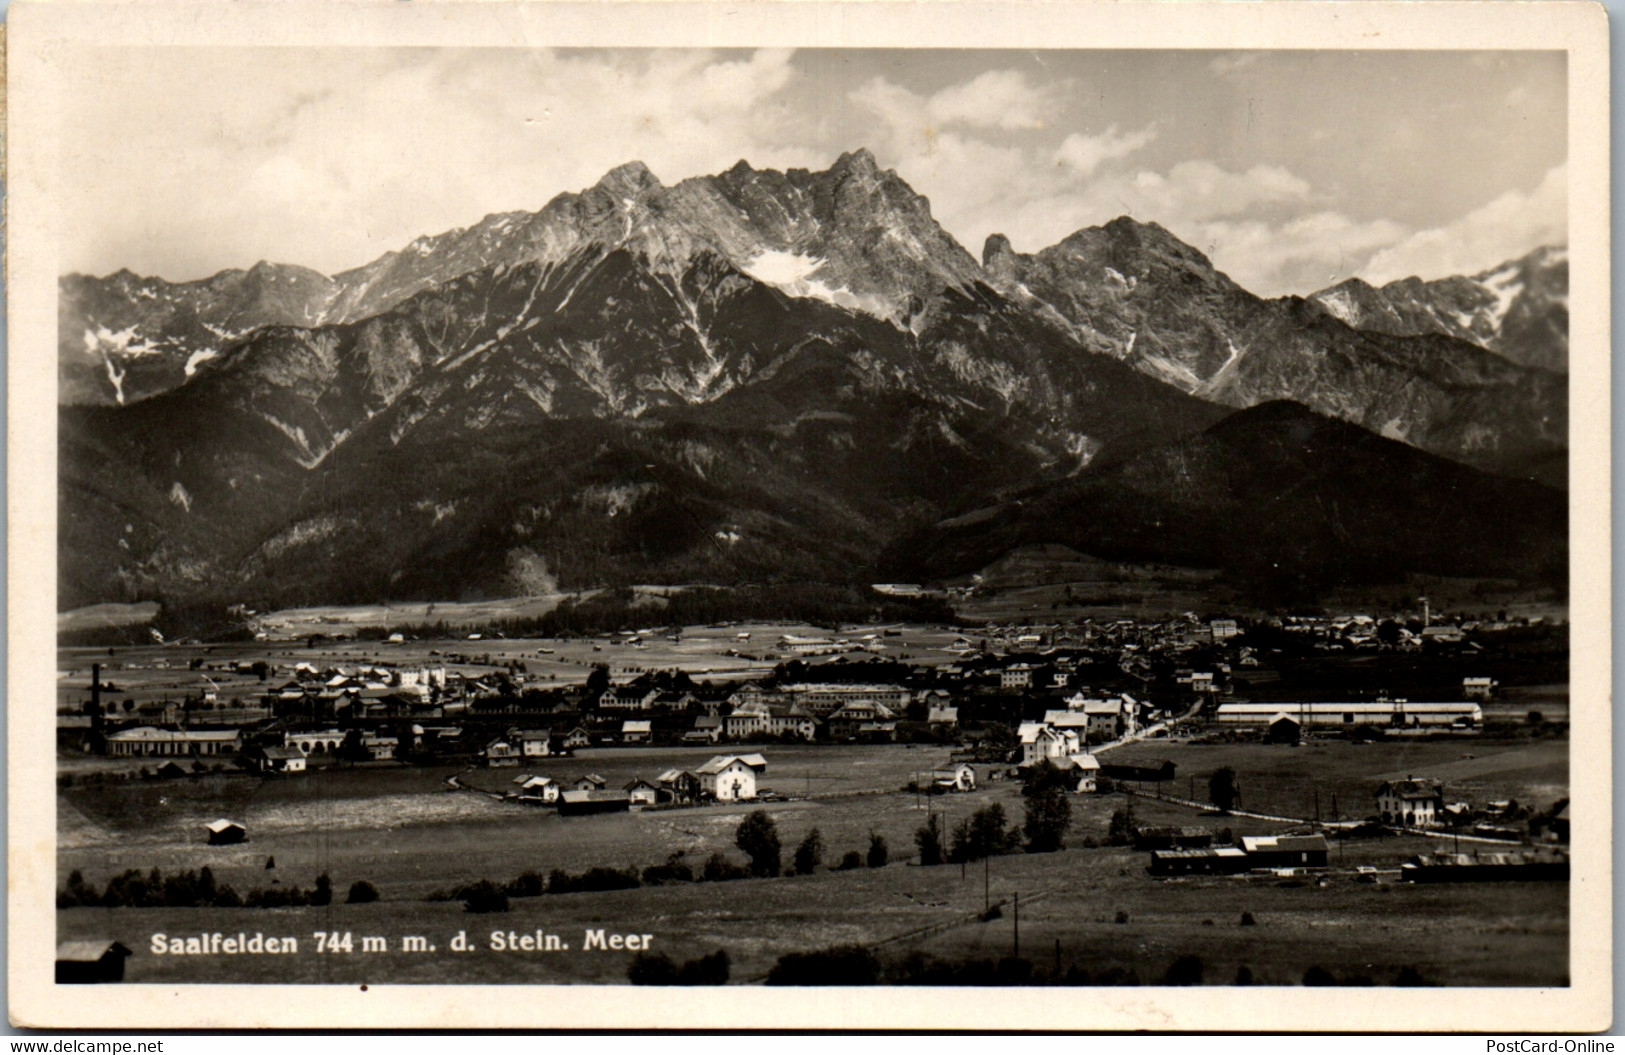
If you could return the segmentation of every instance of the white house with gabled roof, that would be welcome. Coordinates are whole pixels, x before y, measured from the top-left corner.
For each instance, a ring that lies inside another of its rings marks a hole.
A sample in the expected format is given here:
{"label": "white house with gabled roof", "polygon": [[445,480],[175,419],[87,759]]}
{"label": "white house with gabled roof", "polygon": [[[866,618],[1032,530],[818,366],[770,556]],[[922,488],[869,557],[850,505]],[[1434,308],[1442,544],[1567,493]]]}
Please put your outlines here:
{"label": "white house with gabled roof", "polygon": [[701,794],[721,802],[751,800],[756,798],[758,776],[767,769],[765,758],[759,754],[742,755],[718,755],[694,771],[700,779]]}

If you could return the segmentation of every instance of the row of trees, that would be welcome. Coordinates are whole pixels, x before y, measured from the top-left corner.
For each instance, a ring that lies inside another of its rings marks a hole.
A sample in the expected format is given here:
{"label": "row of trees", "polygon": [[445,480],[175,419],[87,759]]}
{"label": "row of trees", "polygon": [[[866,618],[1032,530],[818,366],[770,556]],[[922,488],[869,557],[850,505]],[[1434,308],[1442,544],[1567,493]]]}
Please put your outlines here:
{"label": "row of trees", "polygon": [[[200,871],[186,870],[165,876],[156,867],[145,873],[133,868],[113,876],[102,891],[86,881],[79,870],[72,871],[56,899],[57,908],[85,907],[272,908],[330,905],[334,899],[331,880],[325,873],[317,877],[311,890],[307,891],[296,885],[277,885],[240,894],[228,884],[217,883],[211,869],[205,865]],[[351,885],[346,900],[350,903],[365,903],[378,900],[378,893],[371,883],[362,880]]]}
{"label": "row of trees", "polygon": [[[1190,986],[1209,984],[1258,985],[1251,967],[1239,965],[1231,982],[1214,979],[1200,956],[1189,953],[1177,957],[1160,973],[1143,982],[1137,970],[1114,965],[1091,971],[1075,964],[1046,970],[1023,958],[951,960],[916,951],[897,961],[884,962],[866,947],[850,945],[782,956],[768,974],[767,985],[829,986],[874,985],[983,986],[1137,986],[1143,984]],[[1311,966],[1301,978],[1304,986],[1367,986],[1377,984],[1371,976],[1360,973],[1339,978],[1320,966]],[[1414,967],[1404,965],[1390,984],[1401,987],[1430,985]]]}

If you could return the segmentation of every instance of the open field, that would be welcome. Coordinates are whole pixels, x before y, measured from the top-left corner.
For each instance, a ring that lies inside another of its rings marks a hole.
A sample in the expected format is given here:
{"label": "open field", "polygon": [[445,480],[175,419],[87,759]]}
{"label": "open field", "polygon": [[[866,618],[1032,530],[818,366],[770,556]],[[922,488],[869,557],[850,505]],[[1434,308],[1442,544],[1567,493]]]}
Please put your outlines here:
{"label": "open field", "polygon": [[1522,804],[1546,807],[1569,794],[1568,743],[1563,739],[1512,741],[1466,738],[1429,740],[1394,738],[1373,745],[1339,741],[1312,741],[1299,746],[1240,743],[1207,744],[1170,741],[1144,741],[1105,753],[1110,761],[1145,758],[1172,761],[1177,767],[1176,779],[1164,786],[1168,794],[1205,800],[1208,779],[1218,768],[1234,768],[1242,793],[1238,808],[1277,815],[1314,818],[1317,793],[1322,820],[1365,818],[1376,812],[1373,795],[1380,782],[1416,776],[1442,781],[1447,801],[1467,801],[1479,807],[1492,800],[1515,799]]}
{"label": "open field", "polygon": [[[623,982],[630,953],[582,949],[589,928],[656,936],[653,946],[680,961],[724,948],[732,961],[734,982],[759,979],[783,953],[849,943],[871,946],[933,924],[952,924],[982,908],[984,876],[979,865],[926,868],[895,864],[882,869],[786,878],[515,899],[508,914],[470,915],[457,903],[400,902],[279,910],[161,909],[74,909],[58,912],[62,938],[117,937],[136,951],[126,977],[139,983],[219,980],[223,961],[235,980],[290,983]],[[1566,884],[1497,884],[1492,890],[1463,886],[1362,885],[1340,875],[1327,886],[1270,878],[1153,880],[1143,875],[1143,853],[1079,849],[1048,855],[1015,855],[991,860],[985,882],[995,902],[1020,892],[1022,953],[1046,969],[1059,950],[1062,966],[1129,969],[1149,985],[1181,954],[1202,956],[1210,983],[1230,983],[1239,965],[1248,965],[1259,983],[1296,984],[1310,965],[1326,968],[1343,980],[1360,974],[1388,985],[1403,966],[1415,966],[1429,983],[1453,985],[1559,985],[1567,983]],[[950,958],[997,958],[1012,952],[1013,912],[1007,903],[1002,920],[968,922],[923,940],[886,943],[876,952],[893,961],[915,949]],[[292,956],[166,957],[149,954],[150,934],[189,935],[212,931],[295,936],[301,952]],[[570,949],[549,953],[499,952],[488,947],[490,931],[558,933]],[[383,936],[388,952],[317,955],[311,935],[317,930]],[[436,953],[404,953],[400,938],[422,935],[436,946]],[[477,951],[453,955],[446,950],[457,931],[467,931]],[[1241,912],[1253,913],[1257,926],[1238,927]]]}
{"label": "open field", "polygon": [[[307,888],[325,872],[341,896],[356,879],[373,882],[385,900],[373,905],[271,910],[69,908],[58,912],[61,937],[115,937],[137,951],[128,978],[138,981],[217,980],[224,961],[235,980],[294,982],[621,982],[630,954],[579,948],[587,927],[657,935],[657,946],[680,960],[726,948],[738,982],[762,977],[781,954],[848,942],[872,945],[911,930],[954,922],[982,906],[981,867],[914,867],[913,833],[926,816],[915,796],[891,790],[947,754],[944,749],[889,747],[768,748],[768,783],[796,794],[796,776],[823,774],[822,799],[573,818],[445,786],[455,768],[360,767],[316,770],[304,778],[265,781],[247,776],[70,788],[59,793],[59,875],[78,869],[97,886],[124,869],[173,871],[204,866],[241,892],[277,881]],[[1046,970],[1060,945],[1063,966],[1133,969],[1149,985],[1179,954],[1201,955],[1213,983],[1229,983],[1243,964],[1262,982],[1294,985],[1311,965],[1387,984],[1406,965],[1439,984],[1562,984],[1566,979],[1567,889],[1565,884],[1362,885],[1343,874],[1327,886],[1272,878],[1150,879],[1142,852],[1085,846],[1105,837],[1112,811],[1131,807],[1138,823],[1228,827],[1237,835],[1282,831],[1280,823],[1214,815],[1150,798],[1074,795],[1067,851],[996,858],[986,872],[994,900],[1022,892],[1022,946]],[[1146,743],[1128,750],[1174,758],[1182,768],[1174,792],[1220,765],[1236,766],[1249,801],[1270,790],[1282,809],[1296,805],[1311,784],[1369,790],[1371,773],[1432,767],[1451,780],[1497,787],[1521,773],[1560,772],[1561,744],[1471,745],[1478,758],[1464,759],[1460,742],[1288,747]],[[516,899],[507,915],[471,916],[456,902],[427,902],[424,897],[483,877],[501,882],[527,870],[645,867],[678,853],[695,868],[714,852],[742,862],[732,836],[744,814],[766,807],[779,828],[786,860],[812,826],[824,835],[826,869],[813,876]],[[470,783],[501,791],[517,772],[542,771],[568,778],[593,770],[613,780],[695,762],[710,749],[601,749],[525,770],[464,771]],[[151,933],[285,933],[302,939],[297,956],[161,957],[148,954]],[[996,957],[1008,951],[1012,920],[956,925],[942,934],[882,946],[893,961],[916,948],[950,958]],[[443,952],[458,929],[480,940],[493,928],[558,933],[573,949],[556,953]],[[1339,842],[1331,863],[1389,868],[1438,843],[1400,837]],[[975,793],[925,799],[952,824],[984,804],[999,802],[1014,823],[1023,815],[1018,785],[994,783]],[[310,935],[319,930],[386,937],[388,952],[316,955]],[[827,871],[845,851],[865,849],[872,830],[888,840],[893,863],[881,870]],[[221,814],[247,824],[250,843],[208,847],[197,826]],[[426,935],[440,953],[404,952],[403,935]],[[1255,914],[1258,927],[1236,926],[1243,911]]]}
{"label": "open field", "polygon": [[[110,655],[107,648],[75,647],[58,649],[58,709],[77,709],[88,696],[91,663],[100,662],[106,679],[138,703],[197,694],[210,686],[204,675],[218,684],[221,700],[246,699],[264,692],[268,685],[255,675],[229,672],[236,662],[266,661],[274,670],[305,661],[317,667],[378,665],[408,668],[430,665],[482,676],[513,661],[524,663],[529,681],[544,687],[584,683],[595,665],[606,665],[617,680],[654,670],[682,670],[716,680],[742,680],[763,675],[791,655],[775,648],[781,635],[833,637],[827,629],[800,623],[740,623],[724,627],[687,627],[675,642],[663,633],[648,634],[640,646],[621,644],[612,636],[553,639],[452,638],[391,644],[383,641],[321,641],[308,648],[305,640],[198,645],[122,647]],[[871,633],[883,647],[873,655],[928,666],[948,663],[958,658],[944,651],[960,634],[956,630],[916,626],[894,627],[851,626],[838,635],[853,641]],[[192,660],[201,660],[202,672],[189,670]],[[881,637],[887,628],[900,631],[896,636]],[[851,652],[858,661],[871,653]]]}

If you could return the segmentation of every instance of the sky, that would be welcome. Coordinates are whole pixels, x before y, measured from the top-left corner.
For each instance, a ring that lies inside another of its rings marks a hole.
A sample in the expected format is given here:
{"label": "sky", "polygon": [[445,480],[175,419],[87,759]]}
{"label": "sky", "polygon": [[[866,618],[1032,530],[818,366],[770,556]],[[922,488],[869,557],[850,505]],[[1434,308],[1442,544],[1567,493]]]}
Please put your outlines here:
{"label": "sky", "polygon": [[1563,52],[786,50],[780,51],[145,47],[83,50],[62,83],[61,186],[73,207],[62,228],[61,269],[101,275],[123,268],[180,282],[269,259],[336,274],[425,235],[472,224],[491,212],[538,209],[558,193],[590,187],[610,168],[636,158],[666,183],[723,170],[742,158],[758,168],[827,168],[842,152],[864,146],[931,201],[936,219],[977,257],[988,234],[1005,233],[1018,252],[1035,252],[1080,229],[1124,215],[1158,223],[1204,252],[1237,282],[1263,296],[1312,292],[1356,275],[1373,282],[1476,273],[1567,236],[1566,66]]}

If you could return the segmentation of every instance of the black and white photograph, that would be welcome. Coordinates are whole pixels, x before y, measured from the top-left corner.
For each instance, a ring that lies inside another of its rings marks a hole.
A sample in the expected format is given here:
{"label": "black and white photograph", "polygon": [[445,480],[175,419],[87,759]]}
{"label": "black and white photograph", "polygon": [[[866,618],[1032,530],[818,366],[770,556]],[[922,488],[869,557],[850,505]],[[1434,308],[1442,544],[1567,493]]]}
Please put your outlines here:
{"label": "black and white photograph", "polygon": [[[1600,8],[1556,2],[1537,24],[1491,2],[1450,23],[1382,3],[1344,21],[1294,4],[1030,9],[1006,25],[994,5],[757,4],[738,26],[697,5],[332,5],[330,37],[306,4],[252,33],[253,12],[136,25],[113,5],[12,5],[13,203],[34,204],[12,258],[11,902],[12,976],[37,1024],[351,1024],[486,1025],[481,1006],[429,1021],[464,986],[502,1022],[591,1026],[675,1008],[703,1023],[842,1025],[820,987],[841,987],[864,1024],[1000,1023],[1005,1027],[1419,1028],[1476,1013],[1488,1024],[1606,1029],[1609,961],[1607,158],[1605,25]],[[304,999],[201,1006],[186,996],[220,987],[317,987]],[[744,1008],[681,987],[757,986]]]}

